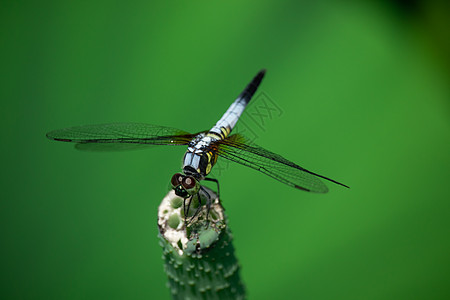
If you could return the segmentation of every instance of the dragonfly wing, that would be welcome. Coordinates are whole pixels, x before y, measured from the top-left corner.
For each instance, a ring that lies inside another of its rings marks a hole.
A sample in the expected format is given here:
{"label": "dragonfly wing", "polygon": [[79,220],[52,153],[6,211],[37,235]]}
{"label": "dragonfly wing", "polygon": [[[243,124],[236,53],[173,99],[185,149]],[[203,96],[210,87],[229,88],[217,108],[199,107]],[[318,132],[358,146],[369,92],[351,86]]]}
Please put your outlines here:
{"label": "dragonfly wing", "polygon": [[298,189],[311,192],[322,193],[326,193],[328,190],[327,186],[319,179],[319,177],[347,187],[347,186],[331,179],[307,170],[288,160],[279,155],[269,151],[252,143],[245,139],[242,135],[234,134],[228,138],[219,142],[218,149],[218,154],[222,157],[257,170],[281,182]]}
{"label": "dragonfly wing", "polygon": [[137,123],[112,123],[110,124],[104,124],[80,126],[51,131],[47,133],[47,137],[52,140],[77,143],[76,148],[80,150],[103,151],[135,149],[153,145],[185,145],[189,143],[195,135],[175,128],[147,124]]}
{"label": "dragonfly wing", "polygon": [[117,143],[76,143],[75,146],[76,149],[82,151],[105,152],[109,152],[116,151],[114,152],[123,151],[133,150],[146,149],[152,147],[152,145],[142,144]]}

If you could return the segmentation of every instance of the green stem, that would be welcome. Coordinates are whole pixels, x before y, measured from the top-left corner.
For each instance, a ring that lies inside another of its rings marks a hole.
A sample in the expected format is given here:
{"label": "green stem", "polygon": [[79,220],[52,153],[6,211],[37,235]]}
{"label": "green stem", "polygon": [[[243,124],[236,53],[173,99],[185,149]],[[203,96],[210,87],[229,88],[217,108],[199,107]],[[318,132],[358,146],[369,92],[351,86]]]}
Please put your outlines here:
{"label": "green stem", "polygon": [[[245,299],[245,288],[240,278],[238,261],[235,256],[231,233],[227,225],[227,220],[219,200],[213,192],[208,189],[213,199],[211,207],[209,220],[206,220],[206,208],[204,204],[197,217],[186,228],[184,220],[182,200],[171,191],[166,196],[159,207],[158,214],[158,220],[160,244],[163,248],[164,269],[168,277],[168,283],[173,299]],[[198,207],[198,201],[194,200],[188,214],[188,221]]]}

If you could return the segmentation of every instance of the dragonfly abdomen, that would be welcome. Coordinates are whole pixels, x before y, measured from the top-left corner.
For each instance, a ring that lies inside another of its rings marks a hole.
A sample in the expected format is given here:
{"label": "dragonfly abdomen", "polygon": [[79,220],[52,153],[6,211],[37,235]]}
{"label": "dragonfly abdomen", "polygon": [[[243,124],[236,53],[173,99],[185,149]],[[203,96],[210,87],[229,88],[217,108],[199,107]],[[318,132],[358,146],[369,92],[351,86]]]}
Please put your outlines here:
{"label": "dragonfly abdomen", "polygon": [[247,103],[241,97],[233,103],[219,121],[215,125],[208,134],[217,136],[221,139],[225,139],[233,129],[239,118],[247,105]]}
{"label": "dragonfly abdomen", "polygon": [[209,132],[208,135],[214,136],[220,139],[225,139],[233,129],[244,110],[259,86],[265,73],[265,70],[261,70],[246,87],[241,93],[238,97],[231,105],[222,117]]}

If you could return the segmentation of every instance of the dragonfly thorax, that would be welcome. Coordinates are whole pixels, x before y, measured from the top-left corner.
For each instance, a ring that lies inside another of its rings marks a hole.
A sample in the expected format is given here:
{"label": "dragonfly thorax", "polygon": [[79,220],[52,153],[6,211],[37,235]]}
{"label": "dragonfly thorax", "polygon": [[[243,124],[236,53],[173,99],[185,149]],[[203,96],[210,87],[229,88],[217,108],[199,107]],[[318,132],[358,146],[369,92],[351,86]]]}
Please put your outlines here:
{"label": "dragonfly thorax", "polygon": [[210,136],[206,135],[203,133],[196,136],[190,143],[187,151],[184,156],[183,161],[183,171],[186,175],[195,177],[198,180],[202,180],[205,176],[209,174],[212,168],[217,160],[217,152],[216,148],[213,143],[217,141],[217,138]]}
{"label": "dragonfly thorax", "polygon": [[199,152],[204,151],[209,148],[210,145],[218,140],[216,137],[203,133],[199,133],[188,145],[188,149],[192,152]]}

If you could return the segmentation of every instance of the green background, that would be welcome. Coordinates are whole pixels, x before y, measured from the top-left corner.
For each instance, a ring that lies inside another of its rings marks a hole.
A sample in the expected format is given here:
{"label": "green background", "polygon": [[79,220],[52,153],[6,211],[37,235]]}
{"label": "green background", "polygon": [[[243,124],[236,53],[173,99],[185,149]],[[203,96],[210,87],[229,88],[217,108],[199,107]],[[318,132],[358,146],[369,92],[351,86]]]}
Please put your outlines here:
{"label": "green background", "polygon": [[449,10],[435,1],[302,2],[298,1],[191,1],[172,3],[141,1],[2,1],[0,13],[1,89],[1,295],[2,299],[169,299],[156,226],[157,207],[167,190],[172,174],[179,171],[185,147],[158,148],[142,151],[99,154],[76,151],[70,144],[51,142],[45,138],[46,131],[77,125],[116,122],[140,122],[172,126],[194,132],[210,128],[260,68],[268,70],[259,92],[265,92],[283,111],[281,116],[267,122],[258,135],[258,144],[319,173],[350,185],[350,190],[329,183],[330,193],[323,195],[300,192],[240,165],[230,165],[220,178],[222,196],[234,235],[236,251],[250,299],[450,299],[450,199]]}

